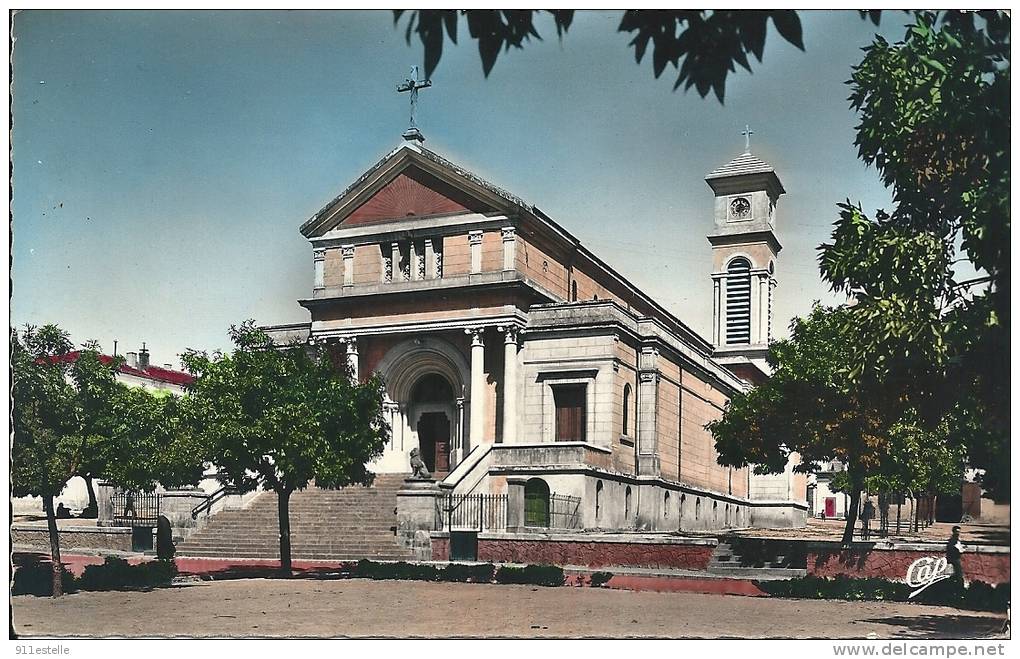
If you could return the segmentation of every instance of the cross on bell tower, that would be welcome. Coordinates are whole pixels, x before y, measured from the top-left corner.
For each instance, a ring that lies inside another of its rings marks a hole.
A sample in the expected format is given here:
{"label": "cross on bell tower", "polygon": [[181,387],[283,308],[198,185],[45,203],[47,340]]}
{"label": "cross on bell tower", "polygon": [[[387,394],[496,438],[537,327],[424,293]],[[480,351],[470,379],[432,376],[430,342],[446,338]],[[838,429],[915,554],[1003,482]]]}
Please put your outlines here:
{"label": "cross on bell tower", "polygon": [[408,129],[404,132],[403,136],[406,140],[411,141],[423,142],[424,138],[420,131],[415,124],[415,112],[417,104],[418,94],[418,90],[432,86],[431,80],[425,80],[419,79],[418,66],[412,66],[409,78],[397,86],[398,93],[409,92],[410,102],[410,119]]}
{"label": "cross on bell tower", "polygon": [[745,125],[745,129],[741,133],[745,138],[745,148],[744,153],[749,155],[750,151],[750,136],[754,134],[754,131],[750,129],[749,125]]}

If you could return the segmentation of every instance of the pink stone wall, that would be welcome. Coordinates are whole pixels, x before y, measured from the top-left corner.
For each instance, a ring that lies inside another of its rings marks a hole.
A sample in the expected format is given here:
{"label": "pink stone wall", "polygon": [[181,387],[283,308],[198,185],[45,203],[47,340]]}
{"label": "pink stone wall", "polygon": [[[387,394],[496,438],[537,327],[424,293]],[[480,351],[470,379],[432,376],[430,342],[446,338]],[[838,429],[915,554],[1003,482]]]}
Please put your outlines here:
{"label": "pink stone wall", "polygon": [[[834,577],[842,574],[853,577],[877,577],[904,582],[910,563],[922,557],[942,557],[942,552],[902,550],[873,549],[860,551],[835,551],[829,552],[810,550],[807,554],[807,569],[809,574],[821,577]],[[1010,553],[963,553],[962,562],[966,582],[982,581],[993,585],[1010,581]]]}
{"label": "pink stone wall", "polygon": [[431,539],[432,549],[432,561],[445,561],[449,560],[449,538],[437,538],[435,537]]}
{"label": "pink stone wall", "polygon": [[[660,544],[616,542],[612,543],[546,540],[478,539],[478,560],[499,563],[518,563],[570,565],[593,567],[627,567],[672,568],[695,570],[706,570],[714,548],[708,545]],[[437,558],[437,539],[433,539],[433,560],[446,560]]]}

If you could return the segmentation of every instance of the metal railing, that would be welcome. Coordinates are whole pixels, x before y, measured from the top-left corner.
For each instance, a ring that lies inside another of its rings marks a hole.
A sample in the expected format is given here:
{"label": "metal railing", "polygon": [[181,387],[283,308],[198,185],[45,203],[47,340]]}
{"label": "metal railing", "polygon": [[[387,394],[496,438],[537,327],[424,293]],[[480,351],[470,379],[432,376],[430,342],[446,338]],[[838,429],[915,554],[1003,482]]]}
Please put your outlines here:
{"label": "metal railing", "polygon": [[547,496],[525,494],[525,512],[524,521],[525,527],[538,528],[571,529],[581,529],[581,498],[564,495],[551,494]]}
{"label": "metal railing", "polygon": [[193,508],[191,512],[192,519],[197,519],[198,515],[210,509],[213,504],[226,496],[239,493],[236,489],[231,487],[223,486],[211,494],[202,502]]}
{"label": "metal railing", "polygon": [[110,496],[113,508],[113,522],[118,525],[137,527],[156,527],[160,512],[161,496],[153,492],[142,492],[117,490]]}
{"label": "metal railing", "polygon": [[462,495],[451,494],[436,498],[436,531],[476,531],[505,530],[507,519],[507,494],[478,494]]}

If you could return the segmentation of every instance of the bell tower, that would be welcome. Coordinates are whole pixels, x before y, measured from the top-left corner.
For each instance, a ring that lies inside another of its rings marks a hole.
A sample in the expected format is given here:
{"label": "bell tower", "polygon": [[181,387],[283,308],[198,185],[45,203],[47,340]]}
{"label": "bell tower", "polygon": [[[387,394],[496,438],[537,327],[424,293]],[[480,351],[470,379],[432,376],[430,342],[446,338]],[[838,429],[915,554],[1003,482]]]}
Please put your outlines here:
{"label": "bell tower", "polygon": [[716,360],[725,365],[741,378],[756,383],[767,377],[771,372],[765,359],[772,332],[771,322],[776,258],[782,247],[775,235],[776,207],[779,198],[785,191],[773,167],[751,154],[749,140],[745,152],[730,162],[714,170],[704,178],[714,193],[714,229],[707,235],[713,251],[713,340]]}

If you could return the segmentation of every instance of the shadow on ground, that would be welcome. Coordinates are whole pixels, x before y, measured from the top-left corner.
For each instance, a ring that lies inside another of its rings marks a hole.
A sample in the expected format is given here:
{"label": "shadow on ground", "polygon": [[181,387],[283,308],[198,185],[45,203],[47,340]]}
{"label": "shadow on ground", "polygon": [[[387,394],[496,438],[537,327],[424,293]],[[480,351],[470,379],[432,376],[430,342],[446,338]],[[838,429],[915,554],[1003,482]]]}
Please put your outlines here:
{"label": "shadow on ground", "polygon": [[1008,621],[986,615],[974,614],[939,615],[928,614],[913,616],[895,616],[887,618],[872,618],[859,621],[866,624],[879,624],[905,628],[916,634],[931,638],[984,638],[1006,633]]}
{"label": "shadow on ground", "polygon": [[341,566],[325,568],[293,568],[293,574],[289,576],[283,575],[278,567],[266,566],[231,566],[220,569],[202,572],[201,574],[182,572],[181,577],[197,577],[204,581],[209,580],[219,581],[223,580],[260,578],[267,579],[308,579],[337,580],[351,577],[352,567]]}

